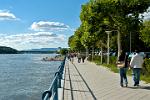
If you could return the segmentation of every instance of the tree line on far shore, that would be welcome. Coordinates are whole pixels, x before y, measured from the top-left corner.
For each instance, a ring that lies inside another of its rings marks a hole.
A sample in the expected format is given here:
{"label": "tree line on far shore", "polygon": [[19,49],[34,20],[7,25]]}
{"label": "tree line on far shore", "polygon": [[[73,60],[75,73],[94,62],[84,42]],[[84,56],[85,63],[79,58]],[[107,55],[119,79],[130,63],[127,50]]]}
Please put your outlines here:
{"label": "tree line on far shore", "polygon": [[47,50],[43,51],[41,50],[40,52],[40,48],[37,52],[37,50],[24,50],[20,51],[13,48],[4,46],[0,46],[0,54],[19,54],[28,53],[33,54],[31,53],[38,54],[42,54],[55,53],[60,53],[56,50],[51,51],[53,50]]}
{"label": "tree line on far shore", "polygon": [[10,47],[2,46],[0,46],[0,54],[17,54],[18,52],[19,51]]}

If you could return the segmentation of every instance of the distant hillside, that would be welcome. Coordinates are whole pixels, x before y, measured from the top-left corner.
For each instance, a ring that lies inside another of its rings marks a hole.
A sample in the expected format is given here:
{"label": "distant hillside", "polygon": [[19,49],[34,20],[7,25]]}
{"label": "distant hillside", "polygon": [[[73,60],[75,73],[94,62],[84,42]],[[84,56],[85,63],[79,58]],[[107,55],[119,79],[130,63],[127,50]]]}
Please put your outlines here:
{"label": "distant hillside", "polygon": [[41,49],[36,49],[26,50],[29,51],[57,51],[59,49],[57,48],[39,48]]}
{"label": "distant hillside", "polygon": [[15,54],[19,52],[17,50],[10,47],[2,46],[0,46],[0,54]]}
{"label": "distant hillside", "polygon": [[36,54],[41,53],[56,53],[58,49],[59,48],[42,48],[38,49],[24,50],[20,51],[20,53],[38,53]]}

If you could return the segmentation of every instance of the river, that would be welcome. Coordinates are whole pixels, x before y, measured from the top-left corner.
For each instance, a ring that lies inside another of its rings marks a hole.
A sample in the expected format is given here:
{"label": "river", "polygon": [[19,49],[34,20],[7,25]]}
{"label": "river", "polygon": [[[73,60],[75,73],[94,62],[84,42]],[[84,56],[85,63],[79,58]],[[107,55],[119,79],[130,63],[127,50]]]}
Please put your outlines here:
{"label": "river", "polygon": [[51,56],[55,56],[55,54],[0,54],[0,100],[41,100],[42,93],[49,88],[50,85],[54,76],[54,74],[58,69],[61,63],[60,61],[51,61],[53,62],[47,61],[42,61],[41,59],[44,57]]}

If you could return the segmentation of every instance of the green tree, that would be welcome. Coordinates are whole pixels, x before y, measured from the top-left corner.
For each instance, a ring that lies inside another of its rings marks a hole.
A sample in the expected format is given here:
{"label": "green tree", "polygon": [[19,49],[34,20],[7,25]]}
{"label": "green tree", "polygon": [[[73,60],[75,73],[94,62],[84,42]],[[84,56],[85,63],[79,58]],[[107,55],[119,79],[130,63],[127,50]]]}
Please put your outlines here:
{"label": "green tree", "polygon": [[[131,33],[132,40],[133,50],[137,48],[142,47],[142,43],[139,39],[140,28],[142,25],[142,20],[143,20],[140,16],[141,13],[145,12],[150,5],[150,0],[90,0],[89,2],[83,5],[81,11],[80,16],[81,24],[80,26],[77,30],[74,35],[70,40],[71,40],[70,45],[71,48],[76,48],[81,46],[77,46],[80,44],[86,48],[98,48],[105,47],[107,42],[107,35],[105,31],[109,30],[112,31],[111,34],[111,44],[112,42],[111,47],[118,50],[118,55],[120,55],[121,48],[122,49],[126,49],[126,51],[129,51],[129,45],[130,35]],[[116,43],[116,38],[117,40],[117,46]]]}
{"label": "green tree", "polygon": [[73,35],[69,37],[68,41],[68,45],[72,50],[74,47],[74,42],[73,38],[74,40],[74,35]]}
{"label": "green tree", "polygon": [[80,51],[84,50],[84,46],[81,44],[80,37],[82,36],[82,32],[80,28],[80,27],[75,31],[74,35],[70,36],[68,42],[68,44],[71,49],[71,50]]}
{"label": "green tree", "polygon": [[146,45],[150,47],[150,21],[148,20],[144,22],[144,26],[142,30],[141,28],[140,38]]}
{"label": "green tree", "polygon": [[60,50],[60,54],[65,55],[68,53],[68,49],[67,48],[63,48]]}
{"label": "green tree", "polygon": [[[104,28],[108,29],[114,31],[114,30],[117,31],[118,37],[117,35],[118,41],[118,55],[120,54],[120,50],[123,49],[121,44],[125,43],[125,37],[126,39],[128,34],[132,29],[132,36],[138,35],[136,36],[138,37],[139,32],[139,28],[141,24],[141,20],[139,16],[141,12],[142,13],[145,12],[150,5],[150,0],[95,0],[97,4],[99,7],[98,11],[104,15],[106,20],[110,22],[105,25],[108,26]],[[138,38],[134,37],[132,37],[135,38],[134,40],[140,40]],[[128,21],[131,20],[132,22],[132,23]],[[137,41],[135,43],[136,46],[137,42]]]}
{"label": "green tree", "polygon": [[[100,34],[104,33],[101,27],[101,24],[103,20],[102,19],[103,16],[101,16],[103,15],[96,12],[97,6],[92,2],[94,1],[90,0],[92,1],[82,6],[82,11],[81,9],[80,17],[82,24],[84,32],[81,39],[81,42],[85,47],[90,48],[96,48],[97,46],[96,42],[103,38],[101,35],[97,35]],[[97,38],[98,37],[100,38]]]}

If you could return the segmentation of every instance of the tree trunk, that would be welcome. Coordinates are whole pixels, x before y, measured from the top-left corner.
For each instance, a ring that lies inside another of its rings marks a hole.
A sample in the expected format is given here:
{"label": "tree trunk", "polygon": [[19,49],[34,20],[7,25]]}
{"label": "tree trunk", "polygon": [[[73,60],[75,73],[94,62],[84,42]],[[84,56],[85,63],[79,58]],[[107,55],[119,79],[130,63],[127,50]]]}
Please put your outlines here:
{"label": "tree trunk", "polygon": [[92,60],[93,62],[94,52],[94,47],[92,47]]}
{"label": "tree trunk", "polygon": [[101,65],[103,62],[103,49],[101,45]]}
{"label": "tree trunk", "polygon": [[117,43],[118,45],[118,56],[117,57],[119,58],[121,51],[121,41],[120,34],[121,36],[120,31],[118,31]]}
{"label": "tree trunk", "polygon": [[86,46],[86,59],[89,55],[88,48]]}

